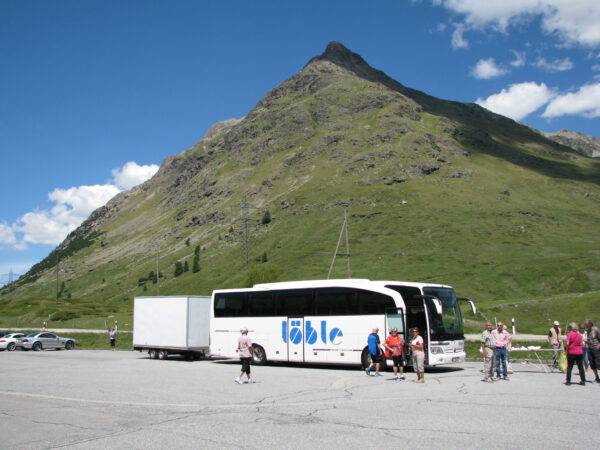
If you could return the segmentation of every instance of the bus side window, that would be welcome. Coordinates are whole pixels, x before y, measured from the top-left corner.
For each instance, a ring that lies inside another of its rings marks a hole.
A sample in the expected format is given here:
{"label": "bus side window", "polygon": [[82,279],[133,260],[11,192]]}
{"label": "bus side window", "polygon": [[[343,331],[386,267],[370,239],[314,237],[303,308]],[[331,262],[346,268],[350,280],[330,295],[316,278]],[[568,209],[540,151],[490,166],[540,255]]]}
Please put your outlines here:
{"label": "bus side window", "polygon": [[225,299],[223,295],[224,294],[216,294],[215,296],[214,309],[214,313],[215,317],[225,317]]}
{"label": "bus side window", "polygon": [[386,309],[395,309],[396,306],[392,298],[380,293],[365,291],[359,291],[359,301],[362,314],[385,314]]}
{"label": "bus side window", "polygon": [[259,317],[275,316],[276,314],[275,302],[274,297],[272,292],[256,292],[254,293],[249,293],[248,298],[248,303],[249,315]]}
{"label": "bus side window", "polygon": [[218,293],[215,301],[215,317],[241,317],[247,315],[246,293]]}
{"label": "bus side window", "polygon": [[[316,290],[315,301],[315,315],[340,315],[359,314],[358,308],[356,308],[356,294],[349,289],[339,288],[322,288]],[[352,312],[354,308],[356,311]]]}
{"label": "bus side window", "polygon": [[300,317],[312,315],[314,311],[313,304],[313,290],[298,290],[289,290],[276,292],[276,299],[278,315],[290,317]]}

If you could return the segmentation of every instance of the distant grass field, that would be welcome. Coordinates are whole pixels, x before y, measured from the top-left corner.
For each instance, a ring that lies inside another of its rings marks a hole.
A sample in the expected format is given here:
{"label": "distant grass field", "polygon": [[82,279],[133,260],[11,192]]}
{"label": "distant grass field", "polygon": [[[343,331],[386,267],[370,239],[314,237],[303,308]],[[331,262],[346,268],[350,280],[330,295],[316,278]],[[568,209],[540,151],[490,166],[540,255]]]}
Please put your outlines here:
{"label": "distant grass field", "polygon": [[[481,360],[483,356],[479,353],[480,343],[476,342],[465,342],[465,350],[468,360]],[[528,360],[537,361],[535,354],[531,352],[522,352],[513,352],[509,353],[509,358],[512,360]],[[547,341],[540,342],[526,341],[521,341],[515,340],[513,343],[513,347],[518,347],[539,346],[546,349],[550,348]],[[548,355],[544,353],[541,353],[542,358]]]}

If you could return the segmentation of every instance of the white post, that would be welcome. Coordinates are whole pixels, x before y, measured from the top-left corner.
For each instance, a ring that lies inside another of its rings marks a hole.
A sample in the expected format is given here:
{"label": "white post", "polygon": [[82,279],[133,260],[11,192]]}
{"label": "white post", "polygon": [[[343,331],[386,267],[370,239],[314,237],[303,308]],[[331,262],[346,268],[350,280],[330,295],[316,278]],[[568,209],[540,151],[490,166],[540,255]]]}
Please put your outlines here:
{"label": "white post", "polygon": [[512,318],[512,332],[513,336],[516,335],[515,320],[515,318]]}

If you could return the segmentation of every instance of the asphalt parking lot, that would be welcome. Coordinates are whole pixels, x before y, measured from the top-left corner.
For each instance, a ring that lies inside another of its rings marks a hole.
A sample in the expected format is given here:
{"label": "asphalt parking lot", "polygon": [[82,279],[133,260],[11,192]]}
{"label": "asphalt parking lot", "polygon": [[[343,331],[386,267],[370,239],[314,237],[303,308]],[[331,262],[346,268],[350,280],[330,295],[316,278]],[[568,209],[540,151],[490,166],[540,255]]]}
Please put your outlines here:
{"label": "asphalt parking lot", "polygon": [[[511,380],[488,384],[480,382],[479,364],[466,363],[457,368],[426,373],[426,384],[393,381],[391,372],[380,378],[369,377],[355,368],[310,367],[279,365],[252,367],[256,385],[237,385],[232,381],[238,373],[238,364],[210,361],[150,360],[139,352],[78,351],[6,352],[0,353],[0,447],[5,449],[90,448],[284,448],[393,447],[539,449],[582,446],[597,449],[600,445],[600,384],[562,386],[563,375],[523,371],[517,364]],[[415,379],[414,373],[407,373],[407,380]]]}

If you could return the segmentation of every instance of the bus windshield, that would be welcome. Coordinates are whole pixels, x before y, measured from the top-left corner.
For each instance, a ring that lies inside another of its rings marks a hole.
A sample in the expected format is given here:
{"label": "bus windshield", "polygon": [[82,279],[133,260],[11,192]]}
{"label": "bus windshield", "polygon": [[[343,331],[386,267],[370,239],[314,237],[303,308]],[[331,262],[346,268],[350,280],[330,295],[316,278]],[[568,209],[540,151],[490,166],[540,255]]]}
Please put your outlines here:
{"label": "bus windshield", "polygon": [[427,311],[429,316],[431,340],[435,341],[442,340],[451,340],[464,339],[462,319],[460,308],[452,288],[430,287],[424,287],[423,291],[425,295],[437,297],[441,302],[443,312],[439,314],[432,299],[426,299]]}

